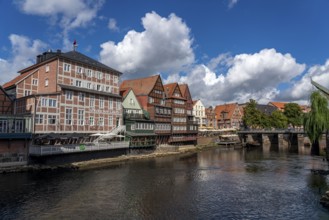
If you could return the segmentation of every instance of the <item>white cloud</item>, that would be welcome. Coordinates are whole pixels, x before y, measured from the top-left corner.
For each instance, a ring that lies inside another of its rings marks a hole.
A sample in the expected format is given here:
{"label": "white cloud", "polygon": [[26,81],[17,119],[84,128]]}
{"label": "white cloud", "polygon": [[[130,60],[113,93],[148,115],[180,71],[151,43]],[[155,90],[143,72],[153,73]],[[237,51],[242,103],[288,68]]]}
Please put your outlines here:
{"label": "white cloud", "polygon": [[153,12],[151,13],[147,13],[142,19],[142,24],[145,30],[142,32],[131,30],[127,33],[122,41],[116,44],[112,41],[105,42],[101,46],[100,58],[102,62],[125,73],[132,74],[149,75],[161,72],[181,70],[194,62],[194,55],[192,47],[192,39],[190,35],[190,30],[182,20],[174,14],[170,14],[168,18],[161,17],[157,13]]}
{"label": "white cloud", "polygon": [[228,6],[230,10],[232,8],[238,3],[238,0],[229,0]]}
{"label": "white cloud", "polygon": [[110,17],[108,24],[108,28],[113,31],[119,31],[119,28],[117,27],[117,23],[115,19],[111,18]]}
{"label": "white cloud", "polygon": [[315,90],[311,83],[311,79],[318,83],[327,88],[329,88],[329,60],[327,60],[324,65],[315,65],[309,68],[305,75],[298,81],[294,83],[292,87],[288,89],[282,94],[282,98],[286,99],[287,100],[301,100],[305,101],[309,99],[311,92]]}
{"label": "white cloud", "polygon": [[[182,83],[188,83],[194,99],[201,99],[207,105],[215,105],[227,102],[237,102],[242,103],[248,101],[252,98],[256,100],[260,103],[265,103],[274,100],[281,94],[277,86],[282,83],[288,82],[302,73],[305,69],[305,65],[296,63],[295,59],[289,54],[283,54],[279,53],[274,49],[264,49],[259,52],[252,54],[240,54],[230,58],[226,55],[221,55],[210,61],[208,66],[202,65],[197,65],[185,76],[178,79],[175,77],[176,80]],[[224,65],[227,70],[224,74],[216,73],[208,68],[217,69],[221,69],[219,65]],[[219,66],[214,65],[217,63]],[[220,60],[223,62],[218,62]]]}
{"label": "white cloud", "polygon": [[42,16],[48,18],[50,22],[54,25],[58,24],[63,30],[63,40],[64,48],[68,49],[68,47],[71,47],[71,43],[68,39],[68,35],[70,30],[81,27],[85,27],[90,24],[97,15],[98,10],[100,9],[104,2],[104,0],[91,1],[85,0],[69,0],[71,1],[63,0],[21,0],[17,2],[22,12],[28,14]]}
{"label": "white cloud", "polygon": [[17,76],[18,71],[35,63],[36,55],[43,51],[48,45],[39,40],[34,40],[32,41],[28,38],[24,36],[13,34],[12,33],[9,37],[12,47],[12,53],[10,58],[4,59],[0,58],[0,84],[4,84],[12,79]]}

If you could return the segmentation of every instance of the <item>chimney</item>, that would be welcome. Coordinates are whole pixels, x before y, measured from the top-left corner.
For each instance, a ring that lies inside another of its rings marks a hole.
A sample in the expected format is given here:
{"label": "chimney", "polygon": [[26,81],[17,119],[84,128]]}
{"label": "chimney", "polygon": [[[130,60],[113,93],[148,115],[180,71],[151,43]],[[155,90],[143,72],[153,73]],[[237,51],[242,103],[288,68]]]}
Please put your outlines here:
{"label": "chimney", "polygon": [[40,54],[36,56],[36,63],[40,63],[41,61],[42,55]]}

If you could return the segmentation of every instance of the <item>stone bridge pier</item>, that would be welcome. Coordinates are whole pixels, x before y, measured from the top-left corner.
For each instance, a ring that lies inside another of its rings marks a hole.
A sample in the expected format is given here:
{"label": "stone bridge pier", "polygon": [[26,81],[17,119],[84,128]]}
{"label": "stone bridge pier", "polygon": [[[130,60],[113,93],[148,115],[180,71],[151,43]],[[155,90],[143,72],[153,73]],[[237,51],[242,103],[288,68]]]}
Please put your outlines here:
{"label": "stone bridge pier", "polygon": [[[264,133],[258,131],[253,133],[252,132],[248,133],[240,133],[239,136],[241,141],[244,146],[247,144],[255,145],[260,145],[264,152],[274,151],[283,152],[289,152],[296,153],[309,154],[311,148],[310,143],[308,138],[305,134],[301,133],[287,132],[272,132],[274,133],[264,131]],[[326,141],[325,134],[320,141],[320,148],[324,150]]]}

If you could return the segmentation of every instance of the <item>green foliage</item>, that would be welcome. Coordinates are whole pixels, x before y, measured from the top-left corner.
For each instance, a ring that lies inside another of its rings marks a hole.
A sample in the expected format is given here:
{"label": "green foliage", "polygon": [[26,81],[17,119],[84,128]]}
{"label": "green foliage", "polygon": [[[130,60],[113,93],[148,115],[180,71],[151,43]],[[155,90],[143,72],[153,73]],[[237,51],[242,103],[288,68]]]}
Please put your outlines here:
{"label": "green foliage", "polygon": [[304,128],[306,132],[312,143],[314,143],[319,140],[320,137],[323,132],[327,129],[328,129],[329,120],[329,116],[328,103],[327,99],[320,94],[321,93],[317,91],[312,93],[310,98],[311,104],[311,111],[305,115],[304,122]]}
{"label": "green foliage", "polygon": [[295,103],[286,103],[284,107],[284,114],[288,120],[288,124],[290,124],[294,127],[297,126],[301,126],[303,123],[303,113],[299,105]]}
{"label": "green foliage", "polygon": [[242,119],[245,126],[249,127],[250,128],[262,128],[262,114],[256,107],[257,104],[255,100],[250,100],[250,101],[246,106],[244,109],[244,115]]}
{"label": "green foliage", "polygon": [[271,121],[271,125],[275,128],[279,128],[282,129],[287,128],[288,122],[288,120],[285,114],[284,115],[281,111],[277,110],[275,111],[274,111],[270,117]]}

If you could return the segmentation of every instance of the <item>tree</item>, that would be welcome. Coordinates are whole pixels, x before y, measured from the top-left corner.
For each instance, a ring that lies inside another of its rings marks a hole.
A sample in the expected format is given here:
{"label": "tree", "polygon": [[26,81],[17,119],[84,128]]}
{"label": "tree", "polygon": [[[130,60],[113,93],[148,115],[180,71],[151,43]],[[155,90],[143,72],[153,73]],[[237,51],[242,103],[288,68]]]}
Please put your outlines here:
{"label": "tree", "polygon": [[245,126],[251,128],[262,128],[262,115],[260,111],[256,108],[257,104],[256,101],[251,99],[244,109],[244,114],[242,119]]}
{"label": "tree", "polygon": [[[305,115],[304,122],[304,128],[309,138],[312,143],[311,153],[317,155],[319,155],[319,140],[323,132],[329,128],[328,123],[329,125],[329,117],[328,102],[326,98],[320,94],[321,93],[317,91],[312,93],[310,98],[311,106],[311,111]],[[329,155],[328,154],[328,150],[326,155],[328,160]]]}
{"label": "tree", "polygon": [[303,113],[299,105],[295,103],[286,103],[284,107],[284,114],[287,118],[288,120],[288,124],[290,124],[294,127],[297,126],[301,126],[303,122],[303,117],[302,119]]}
{"label": "tree", "polygon": [[272,127],[282,129],[287,128],[288,122],[288,120],[286,116],[281,111],[277,110],[273,112],[270,117]]}

